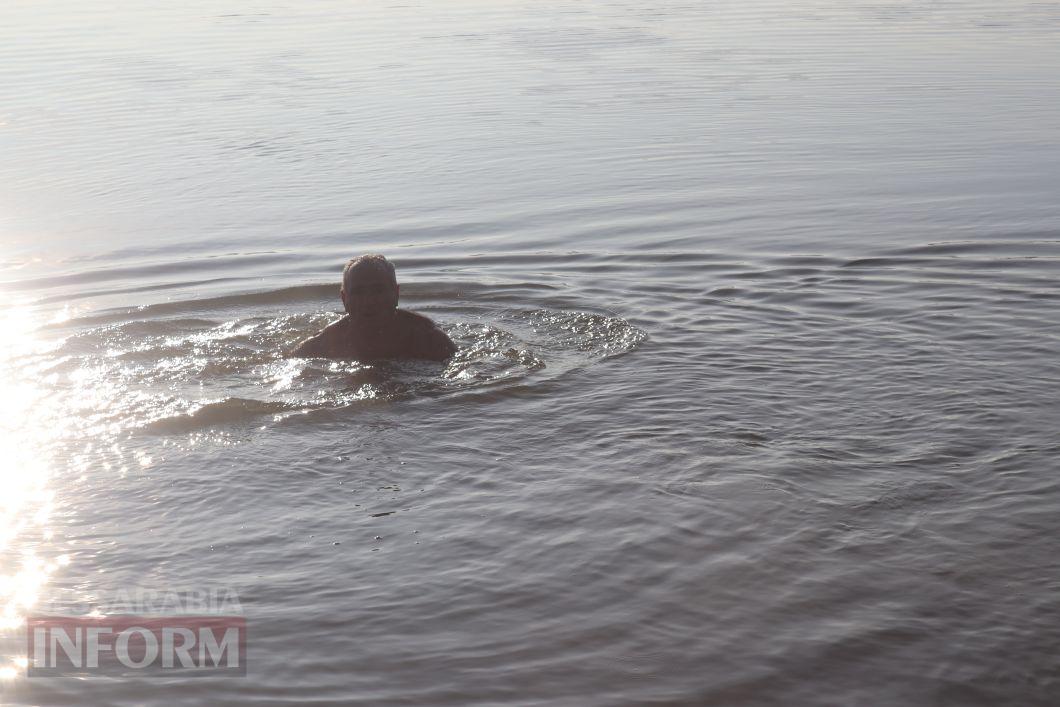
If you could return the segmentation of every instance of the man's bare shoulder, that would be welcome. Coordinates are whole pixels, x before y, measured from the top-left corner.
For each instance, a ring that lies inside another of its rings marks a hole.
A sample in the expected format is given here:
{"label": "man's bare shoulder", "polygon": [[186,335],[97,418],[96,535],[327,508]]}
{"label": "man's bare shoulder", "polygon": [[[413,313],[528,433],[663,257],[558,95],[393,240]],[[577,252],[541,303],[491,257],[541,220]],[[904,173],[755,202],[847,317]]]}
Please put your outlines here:
{"label": "man's bare shoulder", "polygon": [[407,328],[410,334],[411,346],[410,357],[441,361],[450,357],[456,352],[457,348],[450,338],[428,317],[412,312],[399,309],[397,314],[401,317],[403,326]]}
{"label": "man's bare shoulder", "polygon": [[339,350],[341,343],[346,337],[346,330],[348,326],[347,317],[345,316],[326,327],[318,333],[304,340],[288,353],[287,357],[334,357],[341,354]]}
{"label": "man's bare shoulder", "polygon": [[456,352],[456,347],[448,336],[428,317],[400,309],[396,311],[397,320],[395,326],[364,339],[365,333],[354,333],[348,316],[344,317],[313,336],[305,340],[288,353],[287,357],[318,358],[348,358],[370,360],[385,358],[415,358],[440,361],[447,359]]}
{"label": "man's bare shoulder", "polygon": [[396,313],[400,318],[403,326],[412,327],[418,329],[430,329],[437,328],[435,323],[429,318],[423,315],[403,309],[397,309]]}

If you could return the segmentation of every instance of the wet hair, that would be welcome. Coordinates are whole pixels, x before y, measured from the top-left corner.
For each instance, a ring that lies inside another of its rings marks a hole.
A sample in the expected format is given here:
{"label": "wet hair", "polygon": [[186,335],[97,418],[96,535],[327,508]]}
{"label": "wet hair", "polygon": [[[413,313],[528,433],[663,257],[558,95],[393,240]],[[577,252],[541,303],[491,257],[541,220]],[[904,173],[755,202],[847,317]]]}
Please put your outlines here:
{"label": "wet hair", "polygon": [[352,290],[353,280],[356,274],[368,271],[381,273],[388,277],[395,286],[397,285],[395,267],[381,254],[367,254],[351,259],[346,265],[343,272],[342,285],[344,290],[348,292]]}

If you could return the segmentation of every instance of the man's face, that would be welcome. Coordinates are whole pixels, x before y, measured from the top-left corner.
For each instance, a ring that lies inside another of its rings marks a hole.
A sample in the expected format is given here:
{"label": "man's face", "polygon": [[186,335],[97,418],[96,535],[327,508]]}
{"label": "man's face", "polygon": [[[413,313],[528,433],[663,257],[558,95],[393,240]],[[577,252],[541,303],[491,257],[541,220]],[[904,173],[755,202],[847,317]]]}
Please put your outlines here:
{"label": "man's face", "polygon": [[398,287],[387,273],[367,268],[362,271],[354,271],[347,288],[342,289],[342,299],[347,311],[352,317],[365,321],[392,314],[398,304]]}

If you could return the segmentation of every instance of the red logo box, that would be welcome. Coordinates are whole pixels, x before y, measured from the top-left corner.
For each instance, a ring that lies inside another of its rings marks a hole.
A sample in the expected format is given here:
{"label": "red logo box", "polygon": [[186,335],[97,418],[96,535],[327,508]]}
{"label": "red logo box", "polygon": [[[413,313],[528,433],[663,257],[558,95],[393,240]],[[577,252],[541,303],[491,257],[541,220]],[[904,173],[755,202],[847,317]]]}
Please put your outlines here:
{"label": "red logo box", "polygon": [[199,615],[152,616],[117,615],[99,617],[27,616],[27,677],[87,676],[206,675],[246,676],[246,619],[241,616]]}

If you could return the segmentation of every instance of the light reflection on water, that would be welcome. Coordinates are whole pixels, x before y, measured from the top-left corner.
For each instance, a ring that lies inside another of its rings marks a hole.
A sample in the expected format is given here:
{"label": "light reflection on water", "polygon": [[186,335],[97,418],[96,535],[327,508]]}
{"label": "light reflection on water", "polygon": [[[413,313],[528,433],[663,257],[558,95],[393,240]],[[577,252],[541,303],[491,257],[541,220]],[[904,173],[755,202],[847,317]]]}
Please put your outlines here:
{"label": "light reflection on water", "polygon": [[16,359],[29,355],[42,348],[35,335],[37,325],[31,307],[8,301],[2,309],[0,332],[6,346],[0,351],[0,486],[0,625],[0,644],[11,664],[0,667],[0,677],[12,679],[24,665],[24,624],[27,613],[33,611],[53,574],[69,563],[71,557],[57,550],[53,534],[54,495],[51,489],[51,459],[65,419],[52,417],[55,402],[40,385],[41,376],[16,364]]}

